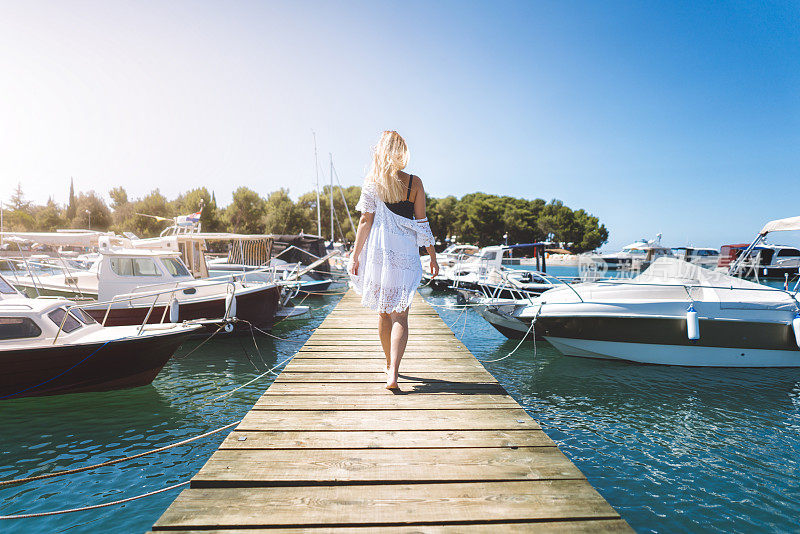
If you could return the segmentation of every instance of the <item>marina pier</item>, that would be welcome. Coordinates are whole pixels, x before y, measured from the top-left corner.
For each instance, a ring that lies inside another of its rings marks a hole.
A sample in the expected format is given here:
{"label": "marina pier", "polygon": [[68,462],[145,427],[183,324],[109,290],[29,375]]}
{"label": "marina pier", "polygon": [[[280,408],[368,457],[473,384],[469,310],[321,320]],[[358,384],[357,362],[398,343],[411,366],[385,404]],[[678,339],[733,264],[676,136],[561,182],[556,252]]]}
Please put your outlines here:
{"label": "marina pier", "polygon": [[630,527],[597,492],[579,470],[457,338],[430,305],[417,296],[408,316],[411,336],[401,367],[400,391],[392,393],[383,388],[385,360],[377,335],[375,313],[360,307],[359,298],[351,290],[337,305],[250,411],[153,526],[152,531],[252,531],[264,529],[298,532],[362,532],[394,530],[405,532],[529,532],[630,532]]}

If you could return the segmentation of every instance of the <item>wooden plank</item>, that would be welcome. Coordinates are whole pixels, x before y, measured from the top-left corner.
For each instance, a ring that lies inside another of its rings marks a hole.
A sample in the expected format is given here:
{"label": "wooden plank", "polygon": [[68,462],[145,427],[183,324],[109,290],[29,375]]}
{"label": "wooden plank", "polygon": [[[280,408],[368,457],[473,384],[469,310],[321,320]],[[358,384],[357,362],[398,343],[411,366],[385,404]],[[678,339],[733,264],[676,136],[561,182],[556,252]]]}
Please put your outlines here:
{"label": "wooden plank", "polygon": [[[342,345],[354,348],[371,347],[381,348],[380,342],[377,336],[373,339],[356,339],[348,338],[339,340],[335,340],[330,338],[310,338],[306,341],[305,346],[324,345]],[[463,347],[462,343],[450,335],[448,339],[425,340],[416,338],[410,338],[407,346],[413,348],[423,349],[435,347],[442,349],[446,349],[452,347]],[[346,343],[338,343],[343,340]]]}
{"label": "wooden plank", "polygon": [[300,486],[296,487],[189,489],[183,491],[156,524],[154,530],[178,527],[208,528],[286,526],[363,525],[380,526],[482,522],[499,520],[514,521],[609,518],[618,519],[618,515],[585,480],[545,481],[371,485]]}
{"label": "wooden plank", "polygon": [[[398,525],[391,526],[391,532],[395,534],[479,534],[489,531],[495,534],[626,534],[635,532],[626,522],[620,519],[600,519],[589,521],[558,521],[503,523],[456,524],[446,525],[402,526]],[[352,526],[344,527],[327,526],[323,528],[314,527],[282,528],[278,530],[270,528],[248,528],[246,532],[256,534],[278,533],[285,534],[380,534],[387,532],[387,527]],[[243,534],[241,529],[214,529],[212,534]],[[174,530],[172,534],[209,534],[209,530]]]}
{"label": "wooden plank", "polygon": [[[295,355],[294,360],[314,358],[328,359],[332,358],[367,359],[386,358],[383,350],[345,351],[305,350],[305,348]],[[402,362],[405,362],[411,359],[439,359],[443,357],[452,360],[465,360],[476,361],[474,357],[467,351],[442,351],[438,352],[428,351],[408,351],[404,354]]]}
{"label": "wooden plank", "polygon": [[331,449],[317,450],[295,449],[273,450],[217,450],[192,480],[192,488],[211,487],[293,485],[320,485],[338,483],[369,482],[399,483],[418,482],[466,482],[473,481],[582,479],[584,475],[555,447],[537,448],[535,455],[527,448],[380,449]]}
{"label": "wooden plank", "polygon": [[[321,372],[317,373],[283,371],[274,382],[370,382],[385,383],[386,377],[384,372],[354,372],[340,373],[336,372],[326,373]],[[486,372],[454,373],[441,372],[437,373],[431,372],[412,374],[400,373],[398,383],[402,389],[405,384],[419,382],[435,384],[458,382],[487,382],[491,380],[491,375]]]}
{"label": "wooden plank", "polygon": [[383,394],[363,395],[306,395],[286,394],[284,395],[263,395],[256,403],[253,409],[271,409],[302,410],[325,409],[350,410],[355,409],[363,410],[367,409],[376,410],[399,409],[459,409],[498,408],[511,407],[516,409],[520,406],[510,397],[506,395],[470,395],[466,396],[452,395],[390,395]]}
{"label": "wooden plank", "polygon": [[320,382],[301,383],[297,382],[274,382],[262,396],[282,396],[287,394],[302,395],[328,395],[332,394],[351,395],[381,395],[391,397],[423,395],[439,398],[446,396],[455,396],[465,398],[472,395],[481,395],[490,394],[505,395],[505,390],[498,384],[493,382],[485,383],[476,382],[468,383],[451,383],[447,382],[435,383],[411,383],[404,385],[401,391],[392,392],[384,389],[384,383]]}
{"label": "wooden plank", "polygon": [[[307,361],[295,359],[285,366],[284,370],[288,372],[337,372],[341,373],[362,372],[385,372],[386,365],[385,357],[372,360],[364,361],[348,359],[333,359],[313,361]],[[463,361],[435,359],[416,360],[401,362],[401,370],[402,374],[413,373],[442,372],[441,371],[462,373],[473,372],[484,372],[485,370],[477,361],[461,360]]]}
{"label": "wooden plank", "polygon": [[[323,352],[327,353],[346,352],[362,352],[365,354],[383,354],[382,348],[378,345],[373,346],[355,347],[349,346],[342,344],[329,344],[322,345],[304,345],[301,352]],[[448,354],[452,357],[463,356],[469,356],[474,358],[465,347],[455,347],[451,348],[445,347],[407,347],[403,359],[417,355],[433,355]]]}
{"label": "wooden plank", "polygon": [[466,409],[456,412],[449,410],[397,410],[381,412],[379,416],[370,410],[327,410],[305,411],[268,410],[253,410],[245,415],[237,430],[336,431],[353,430],[499,430],[540,429],[539,425],[523,409],[504,409]]}
{"label": "wooden plank", "polygon": [[366,431],[328,431],[324,432],[308,431],[235,431],[228,435],[221,445],[219,449],[337,449],[346,448],[350,449],[365,448],[373,449],[394,448],[402,449],[414,447],[419,449],[432,448],[446,448],[529,447],[550,446],[555,447],[555,443],[541,430],[529,430],[495,430],[415,431],[402,430]]}

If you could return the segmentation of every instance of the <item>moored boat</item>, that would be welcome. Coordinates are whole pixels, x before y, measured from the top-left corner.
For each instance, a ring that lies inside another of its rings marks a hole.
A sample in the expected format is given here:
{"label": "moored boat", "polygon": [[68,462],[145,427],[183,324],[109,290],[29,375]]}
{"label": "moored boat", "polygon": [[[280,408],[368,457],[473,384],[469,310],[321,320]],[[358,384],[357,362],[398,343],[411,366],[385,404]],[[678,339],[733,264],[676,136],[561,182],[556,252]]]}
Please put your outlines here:
{"label": "moored boat", "polygon": [[0,400],[25,397],[128,388],[150,384],[178,347],[188,338],[202,329],[202,325],[169,323],[160,325],[104,327],[99,324],[87,313],[70,301],[46,298],[29,299],[18,293],[0,278],[0,358]]}
{"label": "moored boat", "polygon": [[511,315],[527,325],[536,320],[536,331],[565,355],[669,365],[749,367],[800,367],[800,309],[796,293],[768,287],[706,269],[672,258],[659,258],[648,270],[631,280],[613,280],[564,286],[547,292],[530,304],[516,309]]}
{"label": "moored boat", "polygon": [[167,251],[128,249],[113,246],[101,236],[100,241],[100,258],[88,271],[73,271],[64,274],[40,276],[17,276],[12,282],[31,296],[49,295],[76,299],[90,304],[84,308],[93,317],[107,326],[136,325],[143,322],[160,324],[167,315],[175,322],[205,319],[211,320],[235,317],[241,320],[241,325],[246,327],[250,324],[263,329],[272,327],[279,304],[281,287],[275,283],[209,279],[195,280],[176,252]]}

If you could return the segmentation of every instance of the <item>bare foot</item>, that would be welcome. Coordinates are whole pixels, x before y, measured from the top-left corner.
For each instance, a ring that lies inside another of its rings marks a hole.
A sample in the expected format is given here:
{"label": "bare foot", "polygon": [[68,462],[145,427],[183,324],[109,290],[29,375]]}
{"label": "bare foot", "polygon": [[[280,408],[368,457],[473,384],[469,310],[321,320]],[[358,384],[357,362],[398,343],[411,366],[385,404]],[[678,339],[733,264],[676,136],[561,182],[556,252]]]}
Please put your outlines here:
{"label": "bare foot", "polygon": [[387,372],[387,381],[385,387],[388,390],[394,390],[399,389],[397,382],[397,378],[398,378],[396,374],[392,375],[388,373],[388,369]]}

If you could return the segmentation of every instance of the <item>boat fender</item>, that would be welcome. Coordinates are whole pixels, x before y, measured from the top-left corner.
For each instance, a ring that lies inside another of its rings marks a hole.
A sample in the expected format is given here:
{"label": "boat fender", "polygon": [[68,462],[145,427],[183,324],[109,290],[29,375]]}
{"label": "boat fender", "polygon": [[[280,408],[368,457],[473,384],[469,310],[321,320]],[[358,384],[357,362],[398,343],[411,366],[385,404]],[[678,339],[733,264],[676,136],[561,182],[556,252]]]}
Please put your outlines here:
{"label": "boat fender", "polygon": [[697,340],[700,338],[699,325],[699,319],[697,313],[692,303],[688,309],[686,313],[687,334],[688,340]]}
{"label": "boat fender", "polygon": [[180,307],[179,303],[177,299],[173,298],[170,303],[169,308],[169,319],[171,323],[178,323],[180,314]]}
{"label": "boat fender", "polygon": [[225,308],[226,312],[225,317],[227,319],[234,317],[236,317],[237,306],[236,305],[236,297],[234,293],[230,292],[226,294],[225,303]]}
{"label": "boat fender", "polygon": [[792,322],[792,327],[794,332],[796,344],[800,349],[800,312],[797,312]]}

